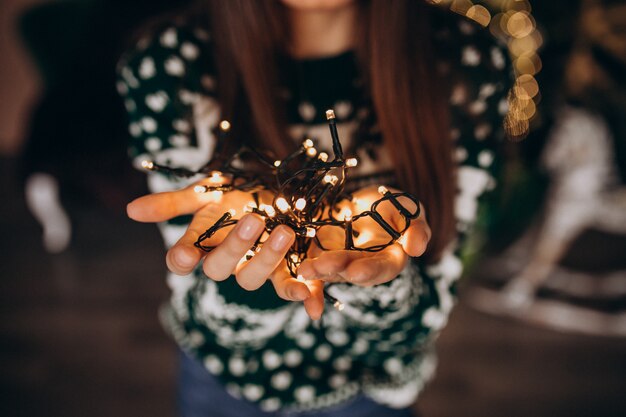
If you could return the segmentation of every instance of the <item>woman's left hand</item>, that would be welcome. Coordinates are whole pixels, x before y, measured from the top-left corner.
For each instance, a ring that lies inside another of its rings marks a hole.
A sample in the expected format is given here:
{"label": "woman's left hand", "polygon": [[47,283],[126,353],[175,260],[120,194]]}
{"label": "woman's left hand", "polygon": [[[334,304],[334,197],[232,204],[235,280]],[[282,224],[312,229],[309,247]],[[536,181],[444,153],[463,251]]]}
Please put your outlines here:
{"label": "woman's left hand", "polygon": [[[323,290],[324,282],[345,282],[364,287],[385,283],[395,278],[405,267],[409,257],[420,257],[425,251],[431,236],[431,231],[426,219],[423,206],[420,205],[420,215],[412,221],[400,240],[377,252],[372,252],[342,249],[345,244],[345,234],[339,233],[338,228],[319,229],[318,237],[326,250],[315,247],[299,267],[298,272],[308,283],[312,294],[305,302],[305,307],[312,318],[320,317],[324,307]],[[377,243],[387,243],[391,237],[371,219],[364,218],[353,224],[359,235],[354,242],[360,247],[370,246]],[[355,214],[369,209],[370,205],[380,197],[376,187],[368,187],[353,194],[355,204],[347,208]],[[396,230],[402,230],[405,226],[405,219],[390,201],[379,204],[378,211],[386,221]],[[402,197],[397,200],[409,211],[414,212],[416,208],[413,201]],[[391,193],[399,191],[390,189]]]}

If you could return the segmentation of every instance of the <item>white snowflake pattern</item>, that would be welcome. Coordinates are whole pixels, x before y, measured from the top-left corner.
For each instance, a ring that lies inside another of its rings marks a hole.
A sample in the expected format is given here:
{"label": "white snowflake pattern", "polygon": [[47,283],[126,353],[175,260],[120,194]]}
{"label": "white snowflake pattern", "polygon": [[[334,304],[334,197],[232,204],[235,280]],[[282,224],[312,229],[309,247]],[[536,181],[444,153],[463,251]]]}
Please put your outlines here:
{"label": "white snowflake pattern", "polygon": [[154,61],[152,57],[145,57],[141,62],[139,66],[138,71],[139,77],[145,80],[154,77],[156,73],[156,66]]}
{"label": "white snowflake pattern", "polygon": [[166,60],[164,64],[165,70],[168,75],[175,76],[183,76],[185,73],[185,65],[183,61],[180,57],[173,55]]}
{"label": "white snowflake pattern", "polygon": [[243,396],[248,400],[254,402],[259,400],[263,395],[265,391],[263,387],[259,385],[253,384],[245,384],[242,390]]}
{"label": "white snowflake pattern", "polygon": [[292,349],[285,352],[283,357],[285,365],[286,365],[290,367],[295,367],[301,364],[303,356],[301,352],[298,350]]}
{"label": "white snowflake pattern", "polygon": [[293,378],[291,373],[286,371],[282,371],[273,375],[270,380],[270,383],[272,387],[278,390],[285,390],[291,385]]}
{"label": "white snowflake pattern", "polygon": [[158,91],[158,92],[151,94],[146,95],[145,100],[146,106],[153,111],[158,113],[162,112],[169,102],[169,98],[167,94],[163,91]]}
{"label": "white snowflake pattern", "polygon": [[153,117],[146,116],[141,119],[141,125],[143,129],[146,133],[152,133],[156,132],[158,126],[156,121]]}
{"label": "white snowflake pattern", "polygon": [[479,65],[481,61],[481,55],[478,49],[474,45],[470,45],[463,48],[461,61],[463,65],[467,66],[474,67]]}
{"label": "white snowflake pattern", "polygon": [[190,61],[192,61],[196,60],[199,55],[199,49],[197,46],[190,42],[183,42],[180,49],[180,54],[186,59]]}
{"label": "white snowflake pattern", "polygon": [[162,46],[169,48],[175,48],[178,44],[178,36],[177,32],[175,28],[169,28],[163,32],[160,37],[160,42]]}
{"label": "white snowflake pattern", "polygon": [[209,370],[209,372],[215,375],[219,375],[223,372],[224,368],[224,366],[222,362],[217,356],[210,354],[204,358],[204,363],[205,367]]}
{"label": "white snowflake pattern", "polygon": [[315,387],[308,385],[298,387],[298,388],[294,390],[294,396],[296,400],[300,403],[304,403],[309,402],[314,399],[315,395]]}
{"label": "white snowflake pattern", "polygon": [[145,140],[144,144],[146,149],[147,150],[151,152],[155,152],[161,149],[162,147],[162,141],[157,137],[150,137]]}

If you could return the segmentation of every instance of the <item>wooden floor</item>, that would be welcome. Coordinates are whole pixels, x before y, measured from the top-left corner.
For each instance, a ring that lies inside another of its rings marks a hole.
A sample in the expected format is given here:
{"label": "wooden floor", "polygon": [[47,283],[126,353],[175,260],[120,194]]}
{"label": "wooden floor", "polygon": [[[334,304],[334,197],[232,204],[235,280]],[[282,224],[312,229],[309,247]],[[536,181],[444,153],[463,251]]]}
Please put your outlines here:
{"label": "wooden floor", "polygon": [[[71,249],[62,255],[51,256],[43,252],[39,239],[40,229],[26,212],[20,190],[5,162],[1,160],[0,244],[0,416],[108,416],[175,416],[174,380],[175,376],[175,346],[166,338],[157,321],[157,307],[168,295],[164,280],[163,248],[155,227],[131,223],[122,214],[93,209],[74,210],[75,238]],[[421,397],[419,408],[425,417],[515,417],[626,416],[626,340],[561,334],[502,318],[491,317],[474,311],[461,302],[439,341],[440,363],[438,376]]]}

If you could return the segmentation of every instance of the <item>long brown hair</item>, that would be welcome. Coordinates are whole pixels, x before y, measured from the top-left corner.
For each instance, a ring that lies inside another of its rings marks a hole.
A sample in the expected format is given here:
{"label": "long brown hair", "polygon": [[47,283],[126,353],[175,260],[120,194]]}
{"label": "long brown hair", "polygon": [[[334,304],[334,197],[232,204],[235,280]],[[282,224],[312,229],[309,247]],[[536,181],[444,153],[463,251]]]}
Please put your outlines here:
{"label": "long brown hair", "polygon": [[[395,163],[398,182],[403,189],[418,196],[427,210],[429,224],[434,233],[425,256],[427,260],[437,259],[453,236],[454,226],[453,206],[454,190],[454,171],[448,121],[448,111],[437,75],[431,41],[430,19],[431,7],[420,0],[361,0],[357,52],[384,141]],[[273,149],[279,155],[286,153],[294,144],[287,136],[284,104],[278,94],[279,76],[277,57],[284,49],[288,36],[284,6],[277,0],[210,0],[208,9],[211,31],[215,43],[215,57],[218,68],[218,88],[224,117],[233,121],[235,137],[246,138],[254,137],[263,138],[264,145]]]}

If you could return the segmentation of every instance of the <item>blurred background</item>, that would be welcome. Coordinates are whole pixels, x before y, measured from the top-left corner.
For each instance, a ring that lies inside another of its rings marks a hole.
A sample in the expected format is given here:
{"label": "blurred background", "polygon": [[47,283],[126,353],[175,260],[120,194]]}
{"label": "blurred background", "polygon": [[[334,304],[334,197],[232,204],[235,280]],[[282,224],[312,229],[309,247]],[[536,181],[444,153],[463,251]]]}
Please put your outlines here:
{"label": "blurred background", "polygon": [[[506,124],[511,141],[506,145],[505,183],[481,211],[482,234],[476,236],[464,257],[470,267],[460,289],[459,303],[439,341],[440,365],[436,380],[424,391],[417,408],[426,416],[626,416],[626,14],[626,2],[615,0],[530,1],[525,0],[433,1],[479,22],[507,44],[517,73]],[[132,170],[126,155],[127,136],[123,106],[114,89],[115,64],[128,39],[142,20],[185,4],[186,0],[1,0],[0,7],[0,188],[0,416],[174,416],[175,347],[158,325],[157,308],[168,296],[162,242],[156,227],[132,223],[124,215],[125,203],[146,191],[142,174]]]}

